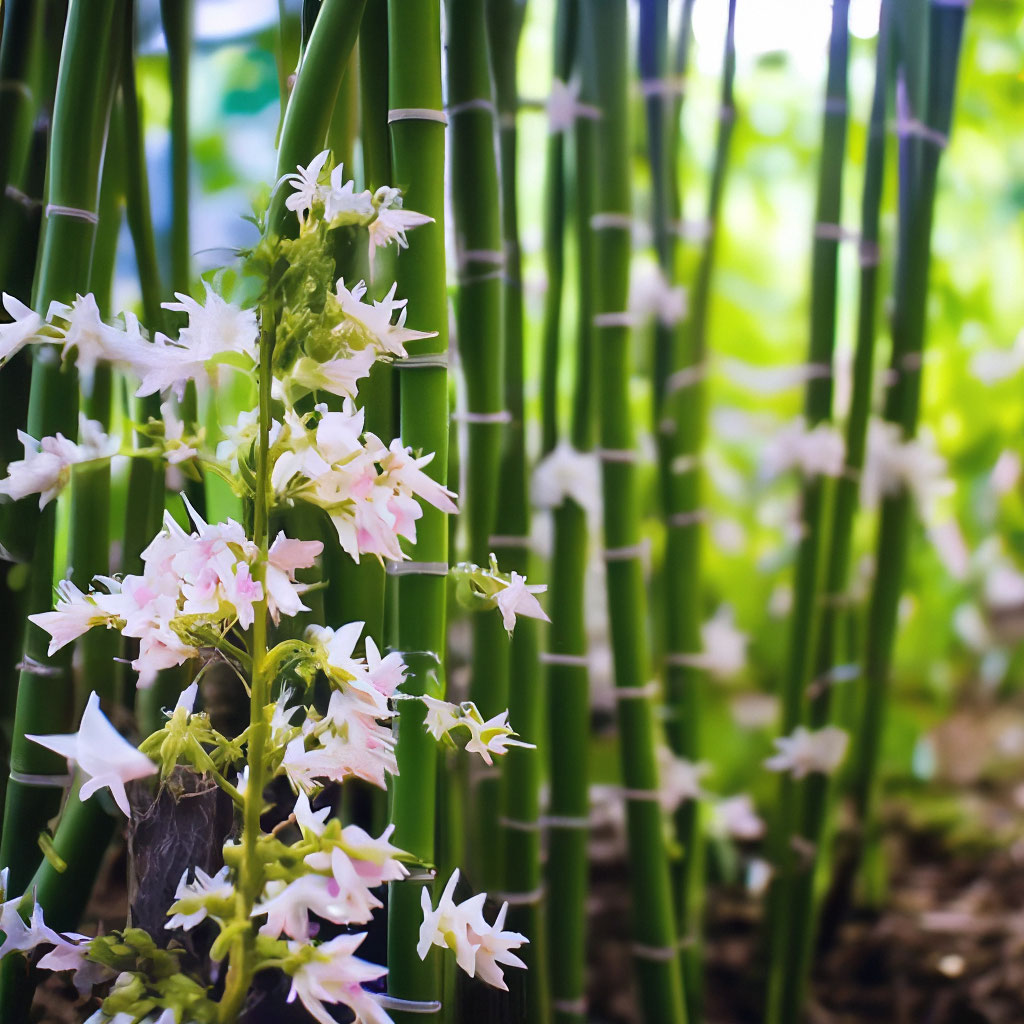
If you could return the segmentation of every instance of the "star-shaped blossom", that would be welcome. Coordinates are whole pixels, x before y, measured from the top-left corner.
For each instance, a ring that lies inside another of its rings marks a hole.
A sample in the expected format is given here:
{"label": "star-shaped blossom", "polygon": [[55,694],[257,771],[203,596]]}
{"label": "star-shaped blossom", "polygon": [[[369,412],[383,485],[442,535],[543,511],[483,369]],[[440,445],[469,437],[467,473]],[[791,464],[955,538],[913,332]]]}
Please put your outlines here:
{"label": "star-shaped blossom", "polygon": [[2,298],[3,306],[12,319],[12,323],[0,324],[0,361],[8,360],[25,346],[36,339],[44,322],[42,317],[14,296],[3,292]]}
{"label": "star-shaped blossom", "polygon": [[738,794],[713,803],[711,829],[715,834],[729,837],[742,841],[749,841],[761,838],[765,830],[764,821],[757,815],[752,798],[746,794]]}
{"label": "star-shaped blossom", "polygon": [[307,166],[297,165],[295,172],[284,175],[278,183],[278,187],[286,183],[292,185],[293,192],[285,198],[286,209],[296,212],[300,225],[304,225],[307,217],[315,202],[322,199],[322,188],[319,184],[320,174],[329,156],[329,150],[324,150],[312,159]]}
{"label": "star-shaped blossom", "polygon": [[572,500],[594,516],[600,511],[600,473],[598,461],[594,453],[577,451],[568,441],[562,440],[538,464],[534,470],[531,492],[533,501],[537,508],[550,509],[559,507],[567,500]]}
{"label": "star-shaped blossom", "polygon": [[45,924],[42,908],[34,902],[28,923],[23,919],[19,907],[22,901],[19,896],[0,905],[0,929],[5,937],[0,947],[0,961],[11,952],[29,952],[42,943],[52,943],[56,945],[61,941],[60,936]]}
{"label": "star-shaped blossom", "polygon": [[553,135],[570,129],[578,118],[600,119],[601,115],[600,109],[594,105],[580,103],[581,82],[577,80],[567,83],[554,77],[546,106],[549,130]]}
{"label": "star-shaped blossom", "polygon": [[211,905],[222,904],[225,910],[235,896],[235,890],[228,878],[229,870],[226,865],[212,876],[197,866],[194,870],[194,881],[188,882],[188,868],[182,873],[175,895],[175,901],[168,910],[170,918],[165,925],[166,929],[181,929],[187,931],[192,929],[210,914]]}
{"label": "star-shaped blossom", "polygon": [[387,969],[357,958],[353,954],[365,938],[365,933],[340,936],[314,947],[295,941],[288,943],[288,947],[298,960],[297,967],[286,967],[293,979],[287,1002],[298,997],[307,1011],[321,1024],[336,1024],[336,1019],[326,1008],[325,1004],[344,1004],[355,1014],[355,1024],[394,1024],[376,996],[363,988],[364,984],[378,979],[387,973]]}
{"label": "star-shaped blossom", "polygon": [[488,765],[492,764],[492,755],[503,756],[511,746],[533,749],[534,745],[517,739],[517,735],[508,724],[508,710],[504,711],[486,720],[473,702],[467,701],[457,705],[426,695],[417,698],[427,706],[427,714],[424,721],[424,728],[437,740],[447,739],[451,742],[450,732],[459,727],[467,728],[470,736],[465,749],[471,753],[478,753]]}
{"label": "star-shaped blossom", "polygon": [[127,817],[131,815],[124,783],[158,773],[158,766],[120,735],[101,710],[98,695],[94,692],[90,694],[77,734],[27,735],[26,738],[63,756],[87,777],[80,791],[80,799],[86,800],[101,788],[109,788],[116,803]]}
{"label": "star-shaped blossom", "polygon": [[658,762],[660,782],[659,790],[661,798],[661,807],[668,812],[673,812],[683,803],[700,799],[705,795],[700,782],[712,770],[706,762],[694,762],[682,757],[677,757],[666,745],[658,748]]}
{"label": "star-shaped blossom", "polygon": [[348,224],[362,224],[374,215],[373,197],[369,189],[356,193],[354,180],[344,181],[344,164],[338,164],[332,171],[330,177],[330,187],[320,190],[324,203],[324,217],[332,228]]}
{"label": "star-shaped blossom", "polygon": [[75,363],[79,371],[87,380],[91,380],[98,362],[115,362],[122,349],[122,333],[103,322],[95,297],[91,292],[85,295],[77,295],[73,303],[51,302],[47,316],[50,321],[57,317],[65,321],[67,325],[63,330],[63,356],[65,360],[73,349],[76,353]]}
{"label": "star-shaped blossom", "polygon": [[89,936],[73,933],[58,936],[54,948],[39,960],[37,967],[53,972],[72,972],[73,983],[80,996],[91,994],[95,986],[114,978],[115,974],[111,969],[102,964],[87,959],[91,940]]}
{"label": "star-shaped blossom", "polygon": [[366,282],[360,281],[350,290],[344,285],[344,279],[337,281],[337,297],[346,318],[335,328],[335,334],[352,343],[353,349],[371,344],[380,354],[405,358],[407,354],[405,343],[435,337],[436,331],[426,332],[414,330],[405,327],[408,312],[406,299],[396,299],[397,283],[394,283],[384,298],[370,303],[363,301],[367,290]]}
{"label": "star-shaped blossom", "polygon": [[861,484],[861,494],[866,504],[875,506],[882,498],[894,496],[905,490],[926,513],[930,512],[936,500],[950,493],[954,487],[948,476],[946,461],[935,449],[932,439],[927,435],[911,439],[905,439],[898,424],[874,419],[869,426],[867,449]]}
{"label": "star-shaped blossom", "polygon": [[509,634],[513,632],[518,615],[539,619],[550,623],[549,618],[534,595],[547,591],[547,585],[528,585],[524,576],[512,570],[509,583],[495,595],[495,602],[502,615],[504,625]]}
{"label": "star-shaped blossom", "polygon": [[369,263],[373,266],[375,250],[386,246],[394,241],[399,249],[408,248],[407,231],[418,226],[434,222],[434,218],[402,208],[402,194],[399,189],[388,186],[381,186],[374,195],[372,201],[378,215],[369,225]]}
{"label": "star-shaped blossom", "polygon": [[848,733],[838,727],[830,726],[817,730],[809,730],[802,725],[796,727],[789,736],[778,737],[773,740],[778,752],[763,763],[772,771],[789,773],[795,779],[801,779],[812,773],[830,774],[839,766],[845,755],[849,739]]}

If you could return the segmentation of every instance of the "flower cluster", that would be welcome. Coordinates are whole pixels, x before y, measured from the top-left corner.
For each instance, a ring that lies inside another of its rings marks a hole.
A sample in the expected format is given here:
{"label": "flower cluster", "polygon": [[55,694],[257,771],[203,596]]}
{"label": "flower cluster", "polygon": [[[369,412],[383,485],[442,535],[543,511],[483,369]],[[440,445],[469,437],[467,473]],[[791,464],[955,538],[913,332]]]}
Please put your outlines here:
{"label": "flower cluster", "polygon": [[546,592],[547,585],[529,585],[525,577],[514,571],[507,575],[501,572],[492,553],[489,567],[485,568],[469,563],[460,563],[451,571],[456,583],[458,597],[463,604],[471,608],[495,608],[501,613],[504,626],[511,636],[519,615],[550,621],[535,595]]}
{"label": "flower cluster", "polygon": [[765,448],[763,456],[765,470],[771,478],[795,469],[805,476],[825,475],[835,477],[841,475],[844,469],[845,445],[841,434],[829,423],[821,423],[810,429],[801,416],[782,427]]}
{"label": "flower cluster", "polygon": [[907,492],[926,514],[930,513],[936,500],[950,493],[953,486],[947,475],[946,461],[936,450],[929,436],[906,440],[898,424],[875,419],[869,425],[866,459],[862,475],[861,493],[866,505],[877,505],[881,499]]}
{"label": "flower cluster", "polygon": [[166,512],[163,529],[143,553],[144,574],[98,578],[107,591],[91,590],[87,595],[69,581],[61,582],[56,610],[32,615],[29,619],[52,636],[49,651],[51,655],[95,626],[117,628],[124,636],[139,639],[139,653],[131,665],[139,674],[139,686],[149,685],[159,670],[179,665],[199,655],[201,647],[214,647],[236,623],[244,629],[252,625],[257,604],[265,599],[273,621],[306,609],[300,598],[305,586],[295,582],[296,569],[310,567],[323,548],[321,541],[296,541],[279,534],[269,550],[260,580],[253,576],[260,552],[237,522],[209,525],[189,506],[197,531],[188,533]]}
{"label": "flower cluster", "polygon": [[763,763],[772,771],[789,773],[794,779],[801,779],[812,773],[830,774],[841,764],[846,752],[850,736],[843,730],[831,725],[818,730],[810,730],[803,726],[797,726],[789,736],[779,737],[773,740],[778,752]]}

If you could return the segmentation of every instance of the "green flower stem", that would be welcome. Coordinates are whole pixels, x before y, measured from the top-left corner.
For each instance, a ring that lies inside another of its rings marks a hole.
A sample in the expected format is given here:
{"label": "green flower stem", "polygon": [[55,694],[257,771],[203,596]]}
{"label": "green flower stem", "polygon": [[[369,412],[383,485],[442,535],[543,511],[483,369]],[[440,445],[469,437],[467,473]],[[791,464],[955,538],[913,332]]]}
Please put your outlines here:
{"label": "green flower stem", "polygon": [[[671,390],[668,376],[659,387],[664,412],[658,416],[660,447],[659,467],[666,520],[665,601],[666,668],[665,678],[669,712],[667,738],[675,755],[698,762],[703,751],[701,725],[706,673],[685,661],[703,648],[701,630],[704,608],[700,585],[701,569],[703,477],[701,462],[706,426],[706,390],[701,378],[706,359],[711,287],[721,221],[721,212],[735,116],[733,86],[735,67],[735,0],[729,4],[725,37],[717,135],[706,212],[708,232],[696,264],[694,281],[690,291],[688,318],[680,324],[671,343],[668,373],[689,383]],[[695,1020],[701,1017],[702,987],[702,926],[705,878],[705,854],[701,823],[703,810],[697,801],[685,801],[676,811],[675,828],[684,856],[677,862],[676,881],[678,927],[687,940],[683,956],[685,990],[689,1013]],[[688,19],[684,10],[682,32],[688,33]],[[669,194],[667,201],[679,203]],[[678,174],[669,172],[670,181]]]}
{"label": "green flower stem", "polygon": [[[266,596],[254,606],[251,649],[252,665],[247,755],[248,781],[244,795],[241,863],[237,887],[236,921],[249,922],[253,907],[263,890],[264,872],[256,848],[261,835],[261,815],[266,777],[266,751],[270,728],[263,710],[269,702],[273,673],[268,657],[268,607]],[[269,541],[269,506],[271,493],[269,467],[273,352],[276,326],[271,287],[271,299],[264,308],[260,345],[259,390],[259,428],[253,522],[253,541],[261,550],[255,577],[263,585]],[[255,936],[252,928],[246,928],[233,940],[225,988],[219,1010],[219,1020],[225,1024],[232,1024],[243,1009],[255,969],[253,957]]]}
{"label": "green flower stem", "polygon": [[[115,59],[114,51],[125,8],[120,0],[87,3],[72,0],[61,60],[51,139],[48,202],[54,206],[96,213],[98,200],[100,167],[113,84],[112,76],[96,75],[96,69]],[[47,658],[48,638],[42,629],[28,625],[21,671],[11,761],[12,771],[32,775],[64,775],[65,760],[25,739],[25,733],[42,734],[69,731],[75,707],[66,658]],[[44,310],[52,299],[68,301],[87,287],[96,226],[90,219],[52,210],[44,219],[42,250],[34,288],[33,305]],[[13,779],[9,783],[0,851],[0,862],[10,866],[11,890],[22,891],[41,858],[35,838],[59,807],[62,787],[30,786]],[[63,369],[52,347],[38,347],[33,368],[28,430],[36,438],[60,432],[74,438],[77,426],[77,380],[72,368]],[[25,603],[26,613],[51,609],[54,568],[55,503],[50,503],[39,516],[30,586]]]}
{"label": "green flower stem", "polygon": [[[445,131],[442,121],[405,118],[390,124],[394,180],[402,183],[408,207],[436,219],[434,223],[419,227],[398,260],[398,292],[408,299],[410,327],[438,331],[437,337],[418,343],[418,353],[448,352],[444,238]],[[396,826],[394,842],[424,864],[434,863],[438,754],[435,741],[423,729],[425,706],[412,700],[403,705],[397,739],[398,774],[391,783],[391,820]],[[442,110],[440,9],[437,0],[389,0],[389,105],[394,110]],[[403,692],[444,696],[443,654],[445,649],[445,577],[413,572],[397,577],[397,643],[410,670]],[[437,481],[447,480],[448,426],[448,374],[444,365],[400,370],[400,424],[403,443],[436,455],[426,470]],[[439,978],[436,952],[421,962],[415,952],[421,918],[419,882],[390,884],[388,948],[389,992],[398,998],[430,1002],[439,996]],[[448,563],[447,515],[426,506],[409,554],[418,563]],[[395,1012],[396,1024],[421,1024],[433,1015]]]}
{"label": "green flower stem", "polygon": [[[846,472],[836,481],[823,591],[830,598],[823,603],[815,653],[814,680],[808,698],[808,727],[822,729],[831,719],[832,703],[831,672],[840,662],[844,605],[840,598],[848,591],[854,522],[858,506],[859,474],[863,467],[872,393],[875,338],[878,320],[878,250],[880,213],[884,169],[886,100],[890,73],[889,22],[883,2],[876,57],[876,75],[870,122],[862,206],[860,286],[852,398],[845,432]],[[787,961],[790,1007],[802,1006],[812,959],[818,916],[815,887],[829,856],[822,846],[826,842],[829,806],[833,788],[829,775],[814,772],[804,780],[791,784],[801,816],[797,828],[807,854],[796,861],[785,912],[791,923]]]}
{"label": "green flower stem", "polygon": [[[635,467],[631,461],[602,460],[607,585],[615,684],[623,697],[618,702],[622,778],[628,794],[626,799],[636,970],[644,1020],[664,1024],[686,1020],[679,958],[670,954],[677,946],[667,845],[659,802],[651,796],[659,787],[655,750],[656,729],[653,703],[648,697],[632,695],[650,682],[646,590],[639,546],[641,540]],[[595,334],[596,390],[600,444],[606,451],[633,451],[635,440],[629,405],[629,329],[615,322],[599,325],[599,316],[620,314],[627,309],[630,250],[629,230],[608,227],[596,230],[595,291]],[[599,213],[630,215],[628,105],[627,21],[625,0],[603,0],[589,5],[599,106],[603,113],[597,131],[602,158],[595,196]]]}
{"label": "green flower stem", "polygon": [[[906,39],[927,39],[927,86],[924,103],[918,99],[912,67],[905,69],[908,94],[914,113],[923,108],[923,123],[935,134],[932,138],[900,137],[900,222],[892,328],[891,369],[894,375],[886,396],[884,418],[900,426],[907,440],[916,435],[920,397],[921,356],[926,336],[926,311],[931,248],[931,234],[941,149],[935,140],[948,137],[952,119],[953,103],[966,7],[929,3],[928,28],[914,24],[905,26],[901,52],[913,52]],[[852,795],[862,843],[873,837],[879,786],[879,754],[885,722],[889,677],[897,627],[898,608],[912,516],[912,499],[905,493],[883,500],[876,553],[876,571],[870,597],[864,671],[864,701],[855,737]],[[863,844],[856,851],[857,859],[862,855]]]}
{"label": "green flower stem", "polygon": [[[510,414],[500,475],[496,531],[499,537],[520,538],[515,544],[494,544],[500,566],[528,576],[530,523],[523,383],[524,340],[521,265],[517,200],[517,97],[516,65],[525,6],[512,0],[491,0],[488,6],[488,31],[498,113],[502,224],[505,258],[504,297],[505,373],[505,407]],[[531,939],[522,954],[528,969],[509,981],[524,990],[523,1015],[536,1024],[546,1024],[550,1019],[544,904],[538,895],[543,881],[539,824],[542,756],[538,750],[511,748],[505,759],[501,800],[502,892],[533,902],[512,902],[507,926]],[[509,678],[516,682],[508,691],[509,718],[515,728],[528,742],[542,742],[544,703],[539,662],[539,628],[534,620],[519,618],[508,655]],[[522,822],[525,827],[509,829],[508,821]]]}
{"label": "green flower stem", "polygon": [[160,7],[162,25],[167,44],[171,106],[170,110],[172,231],[170,242],[170,279],[173,290],[188,293],[191,277],[191,262],[189,188],[189,131],[188,120],[190,84],[189,63],[192,42],[193,0],[161,0]]}

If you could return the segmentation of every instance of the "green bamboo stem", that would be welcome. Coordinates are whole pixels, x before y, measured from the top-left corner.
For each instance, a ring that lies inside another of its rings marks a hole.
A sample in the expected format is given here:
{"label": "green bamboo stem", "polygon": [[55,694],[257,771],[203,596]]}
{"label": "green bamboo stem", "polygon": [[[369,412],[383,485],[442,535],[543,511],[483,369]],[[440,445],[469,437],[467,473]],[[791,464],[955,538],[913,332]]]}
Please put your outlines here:
{"label": "green bamboo stem", "polygon": [[[622,776],[625,788],[633,919],[634,957],[644,1020],[665,1024],[686,1020],[679,959],[671,954],[677,947],[668,852],[658,800],[650,795],[658,790],[654,709],[650,697],[633,695],[650,681],[646,589],[643,573],[635,464],[631,459],[602,459],[606,571],[615,685],[621,696],[618,708]],[[597,409],[601,450],[609,452],[633,452],[635,441],[629,404],[629,329],[614,318],[627,308],[631,235],[621,227],[596,229],[595,290],[595,348]],[[603,115],[598,126],[602,164],[595,191],[597,212],[630,217],[628,105],[627,21],[625,0],[603,0],[587,4],[591,21],[598,102]]]}
{"label": "green bamboo stem", "polygon": [[[511,414],[501,466],[494,549],[503,567],[528,576],[530,523],[523,383],[524,337],[519,219],[517,199],[517,62],[525,5],[514,0],[489,0],[488,31],[498,113],[502,224],[505,258],[504,296],[505,406]],[[502,892],[513,898],[508,915],[509,928],[528,936],[531,944],[523,950],[527,971],[516,976],[515,986],[524,990],[523,1013],[531,1022],[547,1024],[551,1017],[545,934],[545,908],[540,895],[543,880],[539,824],[542,754],[536,750],[512,748],[505,760],[501,802]],[[518,732],[530,741],[539,743],[543,734],[544,703],[539,662],[539,629],[534,620],[519,619],[509,651],[509,678],[515,681],[508,694],[509,716]],[[525,828],[508,827],[509,822],[522,822]]]}
{"label": "green bamboo stem", "polygon": [[[818,230],[818,226],[839,224],[847,120],[848,0],[838,0],[833,6],[812,261],[809,365],[827,367],[830,373],[808,379],[803,413],[809,427],[830,420],[832,410],[832,369],[834,352],[838,263],[838,234]],[[804,532],[798,547],[787,669],[781,687],[781,732],[790,733],[806,716],[806,694],[815,662],[815,641],[819,635],[824,577],[824,557],[829,541],[832,483],[819,475],[804,481],[801,495]],[[770,969],[766,1020],[772,1024],[796,1021],[802,996],[802,980],[798,974],[800,957],[791,954],[792,930],[805,927],[792,916],[790,904],[802,861],[792,842],[800,827],[802,790],[785,773],[779,780],[779,812],[774,831],[776,871],[769,898]]]}
{"label": "green bamboo stem", "polygon": [[[588,534],[586,513],[581,505],[570,498],[554,511],[554,535],[547,606],[551,620],[547,640],[549,659],[545,671],[549,743],[547,751],[550,787],[547,862],[545,866],[547,925],[547,959],[551,993],[551,1017],[554,1024],[582,1024],[586,1016],[586,896],[588,881],[588,838],[589,686],[584,608]],[[592,177],[583,169],[591,167],[595,146],[595,126],[591,119],[580,119],[574,127],[574,208],[577,238],[578,306],[576,351],[560,353],[562,300],[568,181],[568,132],[553,134],[548,141],[545,240],[548,283],[545,305],[543,381],[543,451],[548,454],[559,438],[558,383],[560,358],[575,367],[570,438],[574,447],[586,451],[592,447],[590,359],[593,311],[591,215],[594,211]],[[561,0],[556,11],[554,76],[568,82],[575,61],[582,63],[579,5],[573,0]],[[583,76],[581,102],[593,103],[591,76]]]}
{"label": "green bamboo stem", "polygon": [[[542,451],[548,453],[555,447],[559,434],[559,358],[562,321],[563,286],[565,267],[565,231],[567,212],[566,188],[568,131],[549,132],[545,160],[544,219],[544,257],[547,286],[544,303],[542,334],[541,429]],[[572,72],[577,35],[578,0],[558,0],[555,13],[553,77],[563,82],[567,82]]]}
{"label": "green bamboo stem", "polygon": [[[890,72],[889,47],[889,19],[883,2],[877,46],[875,83],[869,128],[861,218],[860,281],[852,398],[845,432],[846,472],[836,482],[825,574],[824,600],[816,644],[814,678],[808,698],[808,726],[815,730],[829,723],[832,709],[832,672],[839,664],[844,607],[843,597],[849,585],[854,521],[858,505],[860,472],[863,467],[872,393],[875,339],[878,323],[879,224],[884,170],[887,95]],[[786,953],[792,1015],[803,1005],[818,923],[816,887],[827,865],[828,852],[822,848],[826,838],[832,784],[829,775],[814,773],[794,786],[801,816],[798,831],[809,854],[797,862],[786,910],[792,928]]]}
{"label": "green bamboo stem", "polygon": [[[88,283],[96,227],[91,218],[63,212],[68,209],[95,213],[98,201],[99,170],[114,79],[94,72],[112,60],[124,9],[118,0],[96,3],[72,0],[60,65],[50,155],[48,211],[44,220],[42,248],[32,304],[44,310],[52,299],[71,301]],[[55,785],[28,785],[12,776],[9,784],[0,851],[0,861],[10,866],[10,887],[22,891],[40,858],[35,838],[58,808],[63,787],[59,779],[67,769],[62,759],[25,739],[25,734],[68,732],[74,708],[67,659],[47,659],[47,635],[38,627],[28,626],[19,685],[11,763],[12,771],[29,776],[54,777]],[[76,374],[71,368],[63,370],[50,348],[40,348],[34,361],[28,429],[36,438],[60,431],[73,438],[76,434],[77,402]],[[26,612],[44,611],[52,607],[55,510],[53,502],[40,515]]]}
{"label": "green bamboo stem", "polygon": [[[707,361],[709,309],[726,176],[735,116],[733,89],[735,69],[735,0],[730,1],[726,26],[717,133],[706,211],[707,230],[690,292],[688,317],[678,327],[672,340],[668,373],[659,387],[663,412],[659,414],[660,472],[666,527],[665,589],[666,691],[669,708],[667,736],[674,755],[698,762],[703,752],[701,722],[706,673],[692,664],[692,657],[702,650],[701,628],[704,610],[700,585],[701,569],[703,476],[701,464],[706,425],[706,398],[703,371]],[[688,800],[679,806],[674,820],[683,855],[676,867],[677,922],[686,940],[683,957],[686,999],[691,1017],[700,1019],[702,996],[702,922],[704,902],[705,862],[700,803]],[[686,10],[681,31],[688,33],[689,24]],[[681,204],[676,200],[675,214],[681,214]]]}
{"label": "green bamboo stem", "polygon": [[21,167],[28,155],[38,103],[35,68],[41,43],[46,7],[37,0],[6,0],[3,12],[3,31],[0,37],[0,137],[5,141],[0,153],[0,190],[18,180]]}
{"label": "green bamboo stem", "polygon": [[[393,120],[391,127],[394,179],[402,183],[408,207],[434,218],[434,222],[417,228],[415,238],[398,259],[398,291],[408,299],[411,327],[439,332],[436,337],[419,343],[418,353],[446,354],[448,345],[444,239],[444,124],[439,114]],[[389,105],[394,110],[442,111],[440,6],[437,0],[388,0]],[[391,783],[391,819],[396,827],[394,841],[426,865],[434,862],[438,755],[435,741],[423,729],[425,707],[411,700],[403,706],[397,738],[397,757],[401,773]],[[443,654],[445,647],[445,577],[428,571],[403,574],[397,579],[397,644],[410,670],[403,692],[444,696]],[[400,378],[400,424],[403,443],[436,454],[426,470],[439,482],[447,479],[448,427],[448,374],[443,362],[437,366],[403,369]],[[438,961],[433,952],[423,962],[414,954],[421,919],[419,882],[403,882],[390,884],[388,927],[389,992],[398,998],[429,1002],[439,998]],[[448,563],[447,515],[425,506],[410,554],[415,563]],[[396,1012],[396,1024],[418,1024],[437,1015]]]}
{"label": "green bamboo stem", "polygon": [[170,241],[170,280],[173,291],[189,292],[191,278],[191,263],[189,187],[189,134],[188,119],[190,82],[189,65],[192,38],[193,0],[161,0],[160,7],[162,25],[167,45],[170,89],[171,189],[172,230]]}
{"label": "green bamboo stem", "polygon": [[[919,107],[930,136],[901,133],[899,144],[900,192],[900,224],[892,324],[892,381],[885,396],[885,419],[900,426],[907,440],[916,434],[920,399],[921,358],[926,338],[926,309],[931,251],[931,233],[942,142],[949,135],[966,7],[931,2],[928,9],[927,50],[927,91]],[[903,493],[883,500],[876,552],[876,572],[870,596],[864,670],[864,701],[855,737],[852,796],[861,842],[854,854],[858,861],[877,824],[875,818],[880,785],[878,764],[888,697],[889,678],[897,628],[898,607],[913,510],[911,497]],[[913,86],[912,74],[906,74],[908,90]],[[911,46],[904,37],[901,54]],[[920,100],[910,91],[910,104]]]}
{"label": "green bamboo stem", "polygon": [[[455,322],[457,345],[466,388],[466,447],[462,454],[465,468],[461,510],[466,526],[468,559],[486,565],[494,530],[505,425],[500,418],[504,407],[504,261],[499,182],[495,143],[495,112],[485,14],[485,0],[448,0],[446,8],[450,176],[458,268]],[[499,617],[488,614],[472,618],[473,650],[469,694],[486,718],[507,709],[509,686],[509,642]],[[501,883],[501,844],[494,842],[500,808],[498,772],[489,772],[472,779],[468,810],[473,839],[468,848],[469,870],[477,888],[494,889]]]}

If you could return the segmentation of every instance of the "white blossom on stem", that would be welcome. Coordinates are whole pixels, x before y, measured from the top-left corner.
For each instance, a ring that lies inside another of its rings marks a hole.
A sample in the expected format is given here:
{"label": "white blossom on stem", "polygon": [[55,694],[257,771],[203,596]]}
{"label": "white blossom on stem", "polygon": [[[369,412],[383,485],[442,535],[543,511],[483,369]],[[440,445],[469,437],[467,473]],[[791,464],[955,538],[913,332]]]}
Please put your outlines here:
{"label": "white blossom on stem", "polygon": [[796,727],[789,736],[778,737],[773,740],[778,752],[764,761],[765,767],[773,771],[790,773],[794,779],[801,779],[812,773],[830,774],[839,766],[845,755],[849,739],[848,733],[838,727],[828,726],[818,730],[809,730],[803,725]]}
{"label": "white blossom on stem", "polygon": [[5,292],[2,296],[3,306],[12,319],[12,323],[0,324],[0,361],[7,361],[27,344],[35,340],[44,322],[41,316],[15,297]]}
{"label": "white blossom on stem", "polygon": [[295,172],[284,175],[278,183],[277,188],[286,183],[292,185],[293,191],[285,200],[285,207],[297,214],[300,225],[304,225],[308,214],[316,201],[322,199],[322,188],[319,184],[319,176],[329,156],[329,151],[325,150],[320,153],[305,167],[297,165]]}
{"label": "white blossom on stem", "polygon": [[593,516],[600,512],[600,473],[597,458],[593,453],[577,451],[568,441],[562,440],[537,464],[533,476],[531,494],[535,507],[554,510],[570,498]]}
{"label": "white blossom on stem", "polygon": [[187,882],[188,868],[183,872],[175,893],[175,901],[168,910],[170,918],[165,925],[166,929],[181,929],[187,931],[194,927],[209,915],[211,902],[216,901],[227,905],[235,896],[235,890],[228,878],[229,868],[225,866],[211,876],[198,866],[194,870],[194,881]]}
{"label": "white blossom on stem", "polygon": [[408,230],[435,221],[432,217],[402,208],[402,195],[399,189],[388,186],[381,186],[371,199],[378,216],[368,225],[369,237],[369,263],[373,266],[375,250],[386,246],[393,240],[399,249],[408,248],[408,241],[406,235]]}
{"label": "white blossom on stem", "polygon": [[717,835],[725,836],[742,841],[750,841],[759,839],[763,836],[765,829],[764,821],[757,814],[752,798],[746,794],[738,794],[733,796],[716,801],[712,807],[711,829]]}
{"label": "white blossom on stem", "polygon": [[947,462],[935,449],[932,439],[928,435],[906,440],[898,424],[876,419],[869,425],[867,449],[861,484],[861,495],[867,505],[876,505],[882,498],[895,496],[903,491],[908,492],[926,514],[930,512],[936,500],[950,493],[954,487],[947,474]]}
{"label": "white blossom on stem", "polygon": [[101,788],[109,788],[116,803],[126,816],[131,815],[124,783],[150,776],[158,772],[158,766],[120,735],[100,709],[99,696],[94,692],[90,694],[77,734],[27,735],[26,738],[63,756],[71,763],[75,764],[87,778],[80,790],[80,799],[86,800]]}
{"label": "white blossom on stem", "polygon": [[516,734],[508,724],[508,710],[485,720],[473,702],[467,701],[457,705],[426,695],[418,697],[428,708],[423,727],[437,740],[447,739],[453,743],[450,734],[456,728],[465,727],[470,735],[465,749],[471,753],[478,753],[488,765],[492,764],[492,755],[503,756],[511,746],[533,749],[534,745],[515,738]]}
{"label": "white blossom on stem", "polygon": [[550,619],[534,595],[547,591],[547,585],[528,585],[524,576],[512,571],[509,583],[495,595],[495,602],[502,615],[504,625],[510,636],[514,629],[517,615],[522,615],[550,623]]}
{"label": "white blossom on stem", "polygon": [[663,745],[658,748],[657,755],[660,782],[659,789],[661,807],[667,812],[672,813],[683,803],[700,799],[705,795],[700,782],[712,770],[706,762],[694,762],[674,754],[668,747]]}
{"label": "white blossom on stem", "polygon": [[579,102],[581,83],[577,80],[567,83],[554,77],[546,106],[549,132],[553,134],[567,131],[573,126],[577,118],[583,117],[593,119],[600,119],[601,111],[597,107]]}
{"label": "white blossom on stem", "polygon": [[339,164],[331,171],[329,187],[319,189],[324,202],[324,217],[332,228],[348,224],[364,223],[374,215],[373,198],[372,194],[368,189],[356,193],[354,180],[344,181],[344,164]]}
{"label": "white blossom on stem", "polygon": [[393,284],[385,297],[371,303],[363,301],[367,290],[365,282],[360,280],[350,291],[344,284],[344,279],[337,281],[337,297],[346,318],[334,329],[334,333],[347,342],[355,349],[370,345],[381,355],[405,358],[407,354],[405,343],[436,337],[437,331],[426,332],[405,328],[408,311],[406,299],[396,299],[397,282]]}
{"label": "white blossom on stem", "polygon": [[789,470],[797,470],[805,476],[823,475],[836,477],[843,472],[845,457],[845,446],[842,435],[829,423],[820,423],[809,429],[801,416],[782,427],[769,442],[763,454],[765,468],[770,476],[777,476]]}

